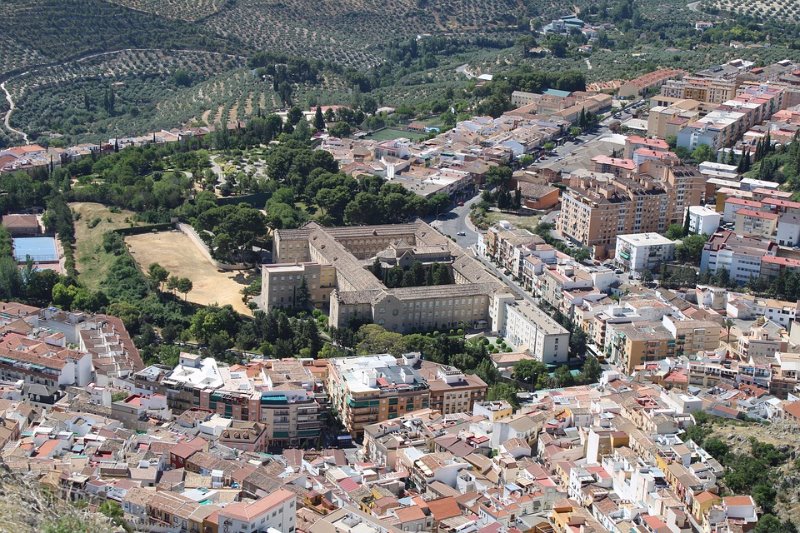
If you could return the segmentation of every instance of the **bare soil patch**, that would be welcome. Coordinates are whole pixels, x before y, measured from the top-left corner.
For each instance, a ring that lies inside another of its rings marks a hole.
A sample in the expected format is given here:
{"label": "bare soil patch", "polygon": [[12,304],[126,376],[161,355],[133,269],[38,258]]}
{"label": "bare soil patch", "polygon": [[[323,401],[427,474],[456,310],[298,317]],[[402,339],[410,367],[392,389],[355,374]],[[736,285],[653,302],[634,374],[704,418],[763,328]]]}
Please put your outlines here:
{"label": "bare soil patch", "polygon": [[222,305],[230,304],[238,312],[249,316],[253,314],[242,300],[241,289],[247,285],[255,273],[238,271],[230,272],[219,272],[202,254],[186,235],[178,231],[171,231],[130,236],[125,239],[129,249],[137,263],[144,271],[151,263],[158,263],[173,275],[190,279],[193,284],[193,290],[188,293],[188,300],[203,305],[217,304]]}

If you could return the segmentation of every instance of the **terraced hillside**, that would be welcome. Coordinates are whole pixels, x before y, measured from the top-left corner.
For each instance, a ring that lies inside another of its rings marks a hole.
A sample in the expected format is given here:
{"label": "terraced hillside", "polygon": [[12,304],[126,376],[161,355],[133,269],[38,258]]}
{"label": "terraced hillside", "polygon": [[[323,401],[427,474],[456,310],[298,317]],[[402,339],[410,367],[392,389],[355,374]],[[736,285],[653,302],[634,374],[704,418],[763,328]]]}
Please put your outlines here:
{"label": "terraced hillside", "polygon": [[144,48],[193,49],[219,51],[233,51],[238,48],[237,43],[206,33],[202,27],[130,9],[101,0],[5,0],[0,3],[0,76],[16,69],[46,62],[57,62],[90,54],[126,48]]}
{"label": "terraced hillside", "polygon": [[128,8],[158,15],[166,18],[189,21],[190,22],[197,21],[216,13],[226,4],[227,0],[108,0],[108,1]]}
{"label": "terraced hillside", "polygon": [[700,5],[702,10],[708,12],[714,12],[718,11],[735,15],[746,15],[757,19],[764,20],[772,19],[781,21],[796,22],[800,21],[800,3],[796,0],[756,0],[752,1],[734,0],[704,0]]}
{"label": "terraced hillside", "polygon": [[441,0],[434,2],[411,0],[362,0],[324,1],[311,4],[306,0],[238,0],[203,23],[219,35],[233,37],[258,49],[274,50],[311,59],[331,61],[360,70],[378,64],[383,60],[376,48],[380,43],[391,39],[426,34],[469,34],[502,33],[517,25],[516,14],[522,13],[520,5],[516,0]]}
{"label": "terraced hillside", "polygon": [[[199,84],[223,72],[229,72],[244,65],[243,57],[200,51],[124,50],[53,66],[36,69],[8,81],[6,85],[18,107],[14,115],[14,123],[23,125],[28,132],[34,134],[53,131],[71,136],[85,135],[106,138],[116,135],[132,135],[148,131],[150,126],[173,127],[184,122],[187,117],[166,116],[160,109],[162,102],[183,94],[194,84]],[[108,101],[113,96],[113,105]]]}

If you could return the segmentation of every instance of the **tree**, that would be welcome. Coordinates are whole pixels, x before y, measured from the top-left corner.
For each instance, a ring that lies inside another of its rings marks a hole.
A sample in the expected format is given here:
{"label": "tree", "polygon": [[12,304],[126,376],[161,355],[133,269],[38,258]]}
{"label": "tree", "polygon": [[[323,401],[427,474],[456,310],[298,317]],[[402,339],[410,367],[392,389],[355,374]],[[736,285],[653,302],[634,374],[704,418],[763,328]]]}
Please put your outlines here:
{"label": "tree", "polygon": [[315,114],[314,122],[314,126],[317,131],[321,131],[325,129],[325,122],[322,111],[320,106],[317,106]]}
{"label": "tree", "polygon": [[301,109],[297,106],[293,106],[288,112],[287,117],[288,122],[293,126],[298,124],[303,118],[303,113]]}
{"label": "tree", "polygon": [[376,324],[367,324],[360,327],[356,335],[359,340],[356,346],[357,353],[362,354],[374,354],[389,353],[396,356],[401,355],[405,350],[405,346],[403,336],[399,333],[387,331],[386,329]]}
{"label": "tree", "polygon": [[542,362],[532,359],[524,359],[515,364],[513,368],[513,374],[515,378],[524,381],[535,384],[541,374],[547,374],[547,367]]}
{"label": "tree", "polygon": [[716,161],[716,155],[713,149],[709,145],[701,144],[696,147],[692,153],[692,159],[698,163],[702,163],[708,161]]}
{"label": "tree", "polygon": [[180,278],[177,282],[176,288],[179,292],[184,294],[184,299],[188,298],[188,294],[193,288],[193,282],[189,278]]}
{"label": "tree", "polygon": [[505,383],[495,383],[488,388],[487,393],[487,400],[492,401],[506,401],[515,409],[519,407],[519,402],[517,398],[517,389],[512,385]]}
{"label": "tree", "polygon": [[729,318],[724,319],[724,326],[726,330],[726,343],[730,345],[730,332],[731,328],[735,325],[733,321]]}
{"label": "tree", "polygon": [[588,356],[583,365],[581,373],[581,379],[583,383],[594,383],[598,381],[602,373],[602,369],[598,360],[592,356]]}
{"label": "tree", "polygon": [[192,318],[190,328],[190,333],[201,343],[208,343],[214,335],[224,334],[230,340],[236,333],[238,329],[240,318],[229,304],[224,306],[211,305],[198,310]]}
{"label": "tree", "polygon": [[328,128],[329,133],[334,137],[344,138],[349,136],[352,132],[351,126],[346,122],[340,121],[333,124],[333,125]]}
{"label": "tree", "polygon": [[148,268],[148,274],[151,280],[159,290],[160,290],[164,282],[166,282],[169,277],[169,272],[163,267],[157,263],[151,263]]}
{"label": "tree", "polygon": [[170,292],[174,293],[178,288],[180,278],[176,277],[178,276],[170,275],[166,283],[166,287]]}
{"label": "tree", "polygon": [[716,437],[712,437],[703,441],[703,449],[709,453],[718,461],[723,461],[725,457],[730,449],[727,444],[726,444]]}
{"label": "tree", "polygon": [[704,246],[707,241],[707,237],[704,235],[691,235],[684,238],[682,242],[676,246],[676,258],[681,261],[688,264],[699,264]]}
{"label": "tree", "polygon": [[575,358],[583,357],[586,351],[587,337],[586,333],[579,327],[570,327],[571,333],[569,343],[569,353],[570,357]]}
{"label": "tree", "polygon": [[301,310],[305,310],[309,308],[310,302],[310,295],[305,277],[302,278],[300,286],[297,289],[295,293],[294,303],[296,309]]}
{"label": "tree", "polygon": [[683,226],[679,224],[671,224],[667,229],[665,235],[668,239],[675,240],[679,239],[685,235]]}
{"label": "tree", "polygon": [[503,165],[491,167],[487,172],[485,179],[486,184],[491,187],[505,185],[512,179],[513,171],[509,166]]}
{"label": "tree", "polygon": [[754,531],[756,533],[797,533],[797,529],[791,520],[787,519],[782,523],[775,515],[768,513],[764,513],[759,519]]}
{"label": "tree", "polygon": [[11,256],[0,257],[0,299],[9,300],[17,298],[22,294],[23,288],[23,281],[21,273],[15,261]]}
{"label": "tree", "polygon": [[561,365],[563,366],[558,367],[554,373],[553,377],[559,387],[569,387],[574,385],[574,378],[570,370],[566,365]]}
{"label": "tree", "polygon": [[491,360],[485,358],[477,366],[474,373],[489,385],[495,384],[500,377],[500,373],[494,366]]}

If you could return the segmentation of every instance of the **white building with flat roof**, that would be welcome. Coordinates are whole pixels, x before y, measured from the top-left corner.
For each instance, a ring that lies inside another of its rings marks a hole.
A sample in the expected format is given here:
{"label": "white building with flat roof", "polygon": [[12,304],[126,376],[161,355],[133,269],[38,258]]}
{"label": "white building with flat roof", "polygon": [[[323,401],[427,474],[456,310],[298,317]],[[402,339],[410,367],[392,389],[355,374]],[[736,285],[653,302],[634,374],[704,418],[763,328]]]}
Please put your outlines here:
{"label": "white building with flat roof", "polygon": [[498,323],[498,333],[516,347],[522,349],[526,349],[532,355],[545,364],[557,364],[566,363],[568,358],[569,338],[569,332],[544,311],[526,302],[509,300],[499,302]]}
{"label": "white building with flat roof", "polygon": [[719,227],[722,217],[720,213],[706,206],[690,206],[687,210],[687,216],[689,219],[688,229],[691,234],[713,235]]}
{"label": "white building with flat roof", "polygon": [[627,271],[640,273],[646,270],[653,270],[658,268],[662,262],[669,261],[674,258],[675,242],[657,233],[639,233],[637,234],[619,235],[617,238],[615,258],[615,262]]}

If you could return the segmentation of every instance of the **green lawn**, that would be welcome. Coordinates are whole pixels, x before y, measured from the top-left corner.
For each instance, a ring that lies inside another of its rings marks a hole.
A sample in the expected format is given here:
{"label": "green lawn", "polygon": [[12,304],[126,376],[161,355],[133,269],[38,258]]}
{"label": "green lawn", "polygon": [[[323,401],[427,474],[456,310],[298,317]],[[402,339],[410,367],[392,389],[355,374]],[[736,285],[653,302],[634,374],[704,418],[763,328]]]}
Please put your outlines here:
{"label": "green lawn", "polygon": [[116,259],[114,255],[106,253],[102,246],[104,234],[111,230],[131,226],[130,221],[134,214],[129,211],[121,210],[115,213],[110,211],[107,207],[101,204],[89,202],[72,202],[70,207],[74,214],[79,215],[79,219],[75,223],[76,240],[75,245],[75,253],[80,282],[90,289],[97,290],[104,279],[111,264]]}

